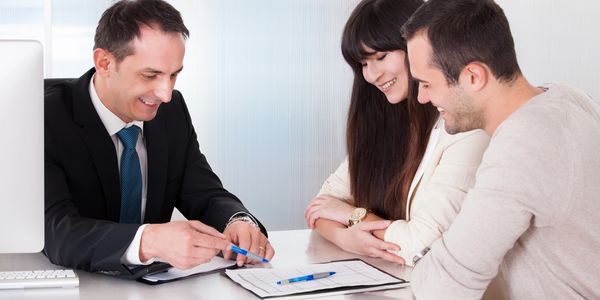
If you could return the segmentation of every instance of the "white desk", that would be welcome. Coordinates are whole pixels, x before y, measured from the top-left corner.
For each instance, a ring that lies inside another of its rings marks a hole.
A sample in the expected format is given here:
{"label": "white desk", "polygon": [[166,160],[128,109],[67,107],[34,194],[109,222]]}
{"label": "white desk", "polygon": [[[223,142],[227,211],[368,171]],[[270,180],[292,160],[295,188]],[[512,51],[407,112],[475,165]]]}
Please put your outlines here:
{"label": "white desk", "polygon": [[[69,300],[73,299],[98,300],[113,300],[128,299],[143,300],[166,299],[209,299],[224,300],[259,299],[232,281],[226,276],[216,273],[198,276],[160,285],[152,286],[141,283],[83,271],[76,271],[80,279],[80,287],[76,289],[54,289],[0,290],[0,299],[54,299]],[[409,280],[410,268],[375,259],[355,255],[343,251],[309,230],[293,230],[289,231],[274,231],[269,233],[270,240],[277,253],[271,262],[274,267],[281,267],[323,262],[358,257],[396,276]],[[36,269],[47,267],[53,267],[43,255],[39,253],[27,255],[0,255],[0,265],[3,270]],[[366,299],[379,300],[402,299],[414,299],[409,288],[374,292],[363,294],[346,295],[318,299]]]}

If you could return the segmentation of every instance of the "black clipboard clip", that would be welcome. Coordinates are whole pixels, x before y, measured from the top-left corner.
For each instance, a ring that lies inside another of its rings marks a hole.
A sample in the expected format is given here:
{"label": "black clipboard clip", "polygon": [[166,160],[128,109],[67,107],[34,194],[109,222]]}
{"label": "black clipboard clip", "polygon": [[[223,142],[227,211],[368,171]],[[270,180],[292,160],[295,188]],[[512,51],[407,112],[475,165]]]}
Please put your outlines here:
{"label": "black clipboard clip", "polygon": [[130,274],[122,276],[123,277],[134,280],[141,281],[141,278],[149,274],[152,274],[169,271],[168,270],[173,267],[170,264],[162,262],[154,262],[149,265],[143,265],[132,267],[127,267]]}

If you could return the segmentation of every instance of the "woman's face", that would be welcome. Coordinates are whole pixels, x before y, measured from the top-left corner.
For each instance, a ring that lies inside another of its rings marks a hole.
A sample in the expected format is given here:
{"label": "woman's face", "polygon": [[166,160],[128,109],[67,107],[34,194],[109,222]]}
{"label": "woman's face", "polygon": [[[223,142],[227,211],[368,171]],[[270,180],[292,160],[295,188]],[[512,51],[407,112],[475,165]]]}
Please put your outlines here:
{"label": "woman's face", "polygon": [[408,71],[405,62],[405,52],[401,50],[397,50],[381,52],[372,49],[364,45],[364,50],[374,53],[361,62],[363,75],[366,81],[375,86],[384,93],[387,99],[390,103],[395,104],[400,102],[407,98],[408,94]]}

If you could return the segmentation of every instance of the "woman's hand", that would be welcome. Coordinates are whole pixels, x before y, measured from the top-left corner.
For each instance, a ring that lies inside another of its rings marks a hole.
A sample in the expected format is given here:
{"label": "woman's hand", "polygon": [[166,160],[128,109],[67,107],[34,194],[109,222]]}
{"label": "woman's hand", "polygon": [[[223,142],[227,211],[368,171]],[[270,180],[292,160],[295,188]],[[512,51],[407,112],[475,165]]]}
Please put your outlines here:
{"label": "woman's hand", "polygon": [[333,237],[333,242],[338,246],[344,250],[352,253],[374,257],[381,258],[395,263],[404,264],[404,259],[401,257],[387,251],[389,250],[398,251],[401,249],[398,245],[380,240],[372,234],[372,231],[381,230],[385,230],[392,222],[388,220],[382,220],[378,221],[363,221],[357,224],[347,228],[337,228]]}
{"label": "woman's hand", "polygon": [[305,212],[305,219],[309,228],[314,229],[316,220],[320,218],[328,219],[348,226],[348,220],[355,207],[342,200],[336,198],[328,195],[321,195],[311,200],[308,205]]}

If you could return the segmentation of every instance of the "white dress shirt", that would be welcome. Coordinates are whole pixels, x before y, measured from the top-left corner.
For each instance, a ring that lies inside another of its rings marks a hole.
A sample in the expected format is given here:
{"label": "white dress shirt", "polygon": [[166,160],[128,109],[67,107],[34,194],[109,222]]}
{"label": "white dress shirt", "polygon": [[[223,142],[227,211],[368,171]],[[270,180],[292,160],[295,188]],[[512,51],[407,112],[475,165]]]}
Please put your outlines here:
{"label": "white dress shirt", "polygon": [[[89,93],[95,109],[114,144],[117,155],[119,170],[123,145],[117,135],[121,129],[135,125],[141,129],[136,145],[136,151],[138,155],[140,164],[142,180],[141,219],[143,224],[146,206],[147,184],[147,153],[144,140],[143,121],[135,121],[126,123],[109,110],[100,99],[96,92],[94,84],[95,75],[93,75],[89,87]],[[151,264],[154,259],[145,262],[141,262],[139,256],[139,251],[142,233],[147,223],[139,227],[133,240],[121,258],[121,263],[131,265]]]}

